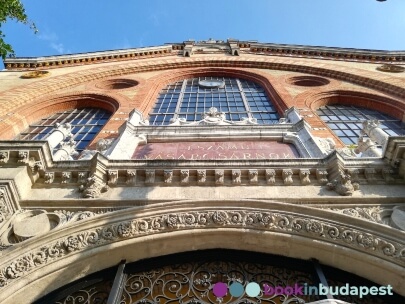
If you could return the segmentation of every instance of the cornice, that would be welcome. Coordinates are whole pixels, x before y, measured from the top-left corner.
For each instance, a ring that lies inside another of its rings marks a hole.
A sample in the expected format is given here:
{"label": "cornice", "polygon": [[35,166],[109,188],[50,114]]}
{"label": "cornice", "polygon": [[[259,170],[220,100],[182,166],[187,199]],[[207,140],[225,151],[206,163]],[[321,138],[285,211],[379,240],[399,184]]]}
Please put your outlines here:
{"label": "cornice", "polygon": [[388,67],[381,67],[381,71],[394,72],[402,72],[401,67],[395,68],[399,64],[405,63],[405,51],[391,51],[314,46],[294,45],[284,44],[262,43],[255,41],[241,41],[232,39],[226,41],[218,40],[196,41],[191,40],[180,43],[167,44],[160,46],[114,50],[74,54],[50,56],[38,57],[14,57],[6,58],[4,62],[6,69],[12,71],[29,71],[59,68],[63,67],[112,62],[127,60],[136,60],[140,59],[178,55],[189,56],[193,54],[231,53],[234,55],[233,51],[237,49],[237,55],[242,54],[249,54],[269,56],[285,56],[291,58],[307,58],[338,61],[350,61],[388,65]]}

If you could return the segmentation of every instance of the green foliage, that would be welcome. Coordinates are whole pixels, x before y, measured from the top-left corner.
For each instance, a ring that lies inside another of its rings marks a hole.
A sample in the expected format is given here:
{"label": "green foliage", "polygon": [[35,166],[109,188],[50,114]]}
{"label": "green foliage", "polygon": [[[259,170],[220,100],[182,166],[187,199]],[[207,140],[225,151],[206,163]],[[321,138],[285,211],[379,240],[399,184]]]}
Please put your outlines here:
{"label": "green foliage", "polygon": [[29,25],[31,29],[33,29],[36,34],[37,29],[34,23],[29,20],[27,16],[24,8],[20,0],[0,0],[0,55],[3,59],[9,54],[14,54],[14,50],[13,50],[12,46],[4,41],[5,36],[1,30],[1,25],[10,20],[15,20],[24,24]]}

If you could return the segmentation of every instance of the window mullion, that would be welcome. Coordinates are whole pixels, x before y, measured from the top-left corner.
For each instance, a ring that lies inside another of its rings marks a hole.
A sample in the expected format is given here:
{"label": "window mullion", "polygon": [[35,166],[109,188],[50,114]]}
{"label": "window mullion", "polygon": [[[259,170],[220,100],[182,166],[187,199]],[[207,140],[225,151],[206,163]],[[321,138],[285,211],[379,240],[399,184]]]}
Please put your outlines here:
{"label": "window mullion", "polygon": [[179,96],[176,106],[175,112],[173,118],[176,119],[179,117],[180,107],[181,109],[181,104],[183,100],[184,96],[184,91],[185,93],[187,83],[187,79],[184,79],[182,85],[181,90]]}
{"label": "window mullion", "polygon": [[248,116],[251,120],[253,117],[253,116],[251,112],[249,104],[245,95],[244,92],[242,85],[239,79],[236,79],[237,84],[245,107]]}

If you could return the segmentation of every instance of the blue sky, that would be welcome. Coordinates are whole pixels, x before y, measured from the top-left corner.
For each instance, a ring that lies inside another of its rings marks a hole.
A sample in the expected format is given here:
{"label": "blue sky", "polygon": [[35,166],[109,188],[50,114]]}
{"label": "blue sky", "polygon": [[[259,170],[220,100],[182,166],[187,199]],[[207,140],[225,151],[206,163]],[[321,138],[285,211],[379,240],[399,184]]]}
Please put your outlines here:
{"label": "blue sky", "polygon": [[205,40],[209,38],[220,39],[235,38],[241,40],[257,40],[261,42],[390,50],[405,50],[405,0],[388,0],[384,3],[373,0],[207,0],[200,1],[192,0],[73,0],[23,0],[29,18],[36,23],[39,31],[36,35],[26,26],[10,21],[2,27],[8,43],[12,44],[18,57],[31,57],[96,51],[160,45],[171,42],[181,42],[188,39]]}

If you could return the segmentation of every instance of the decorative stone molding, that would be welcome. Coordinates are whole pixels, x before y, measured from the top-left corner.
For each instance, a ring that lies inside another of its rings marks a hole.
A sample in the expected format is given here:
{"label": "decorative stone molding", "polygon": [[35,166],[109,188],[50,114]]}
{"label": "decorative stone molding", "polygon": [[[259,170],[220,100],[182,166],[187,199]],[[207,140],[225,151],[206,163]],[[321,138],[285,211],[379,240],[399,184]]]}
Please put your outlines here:
{"label": "decorative stone molding", "polygon": [[367,180],[367,181],[372,182],[376,180],[377,179],[376,176],[377,173],[375,169],[373,168],[365,168],[364,171],[365,176]]}
{"label": "decorative stone molding", "polygon": [[148,184],[153,184],[155,181],[155,170],[145,170],[145,183]]}
{"label": "decorative stone molding", "polygon": [[356,158],[357,156],[353,149],[345,147],[343,148],[339,148],[335,150],[344,158]]}
{"label": "decorative stone molding", "polygon": [[197,180],[199,184],[205,183],[206,181],[206,170],[202,169],[198,169],[200,170],[197,170]]}
{"label": "decorative stone molding", "polygon": [[339,194],[343,196],[350,196],[355,192],[353,191],[359,190],[359,184],[357,183],[352,183],[351,179],[351,175],[348,173],[341,172],[340,174],[340,178],[339,180],[335,180],[330,183],[327,184],[327,189],[329,190],[333,190]]}
{"label": "decorative stone molding", "polygon": [[172,183],[173,177],[173,170],[165,170],[163,171],[164,177],[164,182],[168,184]]}
{"label": "decorative stone molding", "polygon": [[224,170],[222,169],[216,169],[215,172],[215,184],[221,185],[219,184],[224,184]]}
{"label": "decorative stone molding", "polygon": [[188,122],[185,118],[178,117],[170,119],[170,126],[185,126],[206,125],[257,125],[257,118],[250,118],[244,117],[239,121],[232,121],[226,120],[225,112],[219,112],[217,108],[211,107],[208,112],[203,113],[203,119],[199,121]]}
{"label": "decorative stone molding", "polygon": [[61,177],[61,182],[62,184],[66,184],[71,182],[72,173],[70,172],[62,172]]}
{"label": "decorative stone molding", "polygon": [[79,191],[83,193],[83,197],[86,198],[95,198],[99,197],[101,193],[105,192],[108,190],[108,186],[97,178],[94,174],[86,179],[86,182],[79,187]]}
{"label": "decorative stone molding", "polygon": [[299,172],[299,174],[302,186],[303,185],[309,185],[311,182],[309,177],[310,175],[310,170],[306,169],[300,169]]}
{"label": "decorative stone molding", "polygon": [[0,151],[0,164],[3,163],[7,163],[9,159],[9,151]]}
{"label": "decorative stone molding", "polygon": [[136,181],[136,170],[127,170],[126,173],[126,184],[129,185],[135,185]]}
{"label": "decorative stone molding", "polygon": [[319,183],[324,185],[328,183],[328,177],[327,179],[328,173],[326,169],[316,169],[316,173],[317,179]]}
{"label": "decorative stone molding", "polygon": [[375,206],[371,207],[364,207],[338,208],[322,208],[328,210],[353,217],[360,218],[368,221],[385,225],[388,225],[387,220],[384,220],[384,213],[391,213],[390,208],[378,206]]}
{"label": "decorative stone molding", "polygon": [[27,151],[18,151],[18,158],[17,162],[19,163],[28,164],[29,160],[29,152]]}
{"label": "decorative stone molding", "polygon": [[237,184],[241,184],[241,170],[232,170],[232,184],[239,185]]}
{"label": "decorative stone molding", "polygon": [[111,186],[116,186],[118,178],[118,170],[108,170],[108,185]]}
{"label": "decorative stone molding", "polygon": [[190,173],[188,169],[183,169],[181,170],[180,171],[180,181],[182,184],[186,184],[189,183],[189,179]]}
{"label": "decorative stone molding", "polygon": [[44,175],[44,183],[49,184],[53,183],[55,174],[54,172],[46,172]]}
{"label": "decorative stone molding", "polygon": [[283,169],[282,172],[282,176],[284,185],[292,185],[293,183],[293,178],[292,180],[293,172],[291,169]]}
{"label": "decorative stone molding", "polygon": [[108,150],[112,144],[114,140],[115,139],[101,139],[97,142],[96,147],[97,151],[98,151],[102,153]]}
{"label": "decorative stone molding", "polygon": [[276,181],[275,180],[276,173],[274,169],[267,169],[265,170],[266,180],[267,184],[272,185],[274,185]]}
{"label": "decorative stone molding", "polygon": [[330,153],[335,150],[336,145],[333,139],[331,138],[325,138],[315,137],[314,139],[318,144],[318,145],[326,154]]}
{"label": "decorative stone molding", "polygon": [[4,222],[10,215],[11,214],[11,210],[9,210],[9,208],[6,202],[6,196],[5,198],[6,192],[6,190],[2,187],[0,187],[0,224]]}
{"label": "decorative stone molding", "polygon": [[234,209],[205,209],[187,212],[166,213],[106,224],[102,219],[99,226],[83,231],[79,231],[50,242],[46,246],[42,245],[4,264],[0,270],[0,288],[5,286],[43,266],[79,252],[125,240],[174,231],[195,229],[232,228],[248,229],[294,235],[329,243],[366,253],[396,264],[405,266],[405,244],[399,241],[395,241],[382,235],[374,235],[364,228],[355,228],[351,225],[341,224],[326,220],[321,220],[316,217],[304,216],[281,211],[248,210]]}
{"label": "decorative stone molding", "polygon": [[258,170],[256,169],[249,169],[248,173],[249,179],[249,183],[252,184],[257,184],[258,182]]}

